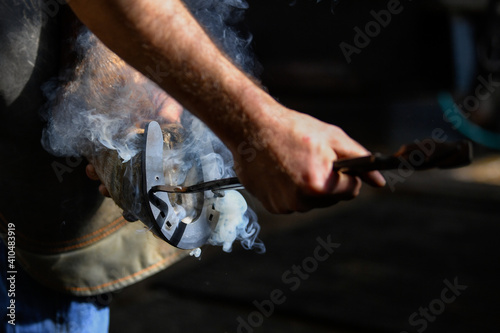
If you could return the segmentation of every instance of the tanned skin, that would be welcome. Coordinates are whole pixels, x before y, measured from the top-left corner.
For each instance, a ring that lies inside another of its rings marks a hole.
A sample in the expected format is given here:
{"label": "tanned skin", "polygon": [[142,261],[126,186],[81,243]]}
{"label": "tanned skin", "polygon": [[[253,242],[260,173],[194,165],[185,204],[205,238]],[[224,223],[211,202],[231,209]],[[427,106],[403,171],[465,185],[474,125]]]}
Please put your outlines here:
{"label": "tanned skin", "polygon": [[[382,186],[386,183],[379,172],[371,172],[357,177],[332,171],[332,163],[339,158],[363,156],[368,154],[367,150],[348,136],[339,128],[298,112],[288,109],[277,102],[241,71],[219,50],[181,2],[177,0],[70,0],[69,4],[77,16],[112,50],[131,65],[154,81],[180,103],[207,124],[232,152],[238,176],[245,187],[262,202],[269,211],[279,213],[308,210],[335,204],[339,201],[351,199],[358,195],[361,185],[361,179],[373,186]],[[244,154],[250,148],[253,154]]]}

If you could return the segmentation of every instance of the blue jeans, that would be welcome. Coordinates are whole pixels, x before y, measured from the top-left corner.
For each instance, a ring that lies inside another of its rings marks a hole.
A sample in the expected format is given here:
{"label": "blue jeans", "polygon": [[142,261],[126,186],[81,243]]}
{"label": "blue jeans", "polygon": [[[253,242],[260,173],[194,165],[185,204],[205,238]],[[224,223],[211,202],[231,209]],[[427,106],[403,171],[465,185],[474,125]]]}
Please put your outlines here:
{"label": "blue jeans", "polygon": [[[108,332],[109,323],[109,306],[96,304],[97,297],[79,297],[63,294],[44,287],[34,280],[20,267],[19,262],[15,262],[16,274],[8,274],[7,250],[4,244],[0,240],[0,317],[0,332],[34,332],[49,333],[53,332],[90,333]],[[15,308],[14,312],[8,308],[14,299]],[[15,318],[15,325],[12,325],[12,318]]]}

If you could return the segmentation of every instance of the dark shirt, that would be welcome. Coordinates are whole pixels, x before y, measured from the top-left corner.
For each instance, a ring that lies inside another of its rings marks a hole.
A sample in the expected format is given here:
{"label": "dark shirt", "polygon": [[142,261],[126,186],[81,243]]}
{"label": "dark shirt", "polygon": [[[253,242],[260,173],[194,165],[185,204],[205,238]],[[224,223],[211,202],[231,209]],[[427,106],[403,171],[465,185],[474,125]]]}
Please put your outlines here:
{"label": "dark shirt", "polygon": [[69,11],[67,5],[59,4],[58,0],[27,0],[23,1],[11,0],[0,0],[0,226],[5,227],[6,221],[15,223],[18,234],[18,244],[28,246],[33,240],[60,241],[74,237],[76,228],[82,229],[82,221],[88,218],[97,208],[102,199],[96,190],[97,184],[86,178],[84,171],[86,163],[83,159],[68,158],[51,156],[42,147],[40,142],[44,123],[38,112],[45,103],[40,85],[58,74],[60,68],[61,38],[65,30],[60,16]]}

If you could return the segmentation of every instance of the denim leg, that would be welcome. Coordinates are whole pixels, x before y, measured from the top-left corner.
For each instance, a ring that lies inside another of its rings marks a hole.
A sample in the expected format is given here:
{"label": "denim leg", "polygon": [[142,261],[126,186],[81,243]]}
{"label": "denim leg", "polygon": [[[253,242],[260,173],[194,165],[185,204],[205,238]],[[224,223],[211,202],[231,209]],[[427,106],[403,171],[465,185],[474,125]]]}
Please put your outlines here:
{"label": "denim leg", "polygon": [[472,23],[464,17],[457,15],[453,16],[451,21],[452,27],[452,35],[455,69],[455,88],[457,93],[462,94],[468,94],[472,88],[475,77],[477,74],[476,61],[476,50],[474,32],[474,27]]}
{"label": "denim leg", "polygon": [[[109,307],[105,305],[95,304],[96,297],[79,297],[63,294],[44,287],[30,277],[20,266],[16,261],[16,269],[14,289],[8,280],[7,253],[5,245],[0,241],[0,315],[2,319],[0,323],[0,332],[13,332],[48,333],[53,332],[70,333],[93,333],[108,332],[109,322]],[[8,316],[10,310],[8,309],[11,299],[15,299],[15,326],[8,322],[13,318]]]}

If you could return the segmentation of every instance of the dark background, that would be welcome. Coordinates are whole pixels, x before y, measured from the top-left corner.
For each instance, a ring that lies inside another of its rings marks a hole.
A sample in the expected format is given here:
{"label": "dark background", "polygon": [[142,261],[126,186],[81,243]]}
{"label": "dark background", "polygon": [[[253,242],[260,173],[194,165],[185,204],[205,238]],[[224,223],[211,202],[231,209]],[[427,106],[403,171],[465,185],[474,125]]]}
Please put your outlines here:
{"label": "dark background", "polygon": [[[498,152],[475,144],[476,158],[472,166],[463,169],[419,172],[382,190],[363,189],[360,198],[334,207],[305,214],[274,216],[263,211],[255,200],[249,199],[258,212],[262,226],[262,237],[268,252],[262,255],[243,250],[236,244],[231,254],[223,253],[220,248],[205,247],[200,260],[189,258],[145,281],[119,292],[106,295],[97,301],[112,303],[111,332],[238,332],[238,317],[254,323],[241,332],[497,332],[500,324],[499,305],[500,213],[500,167]],[[435,128],[442,128],[451,140],[465,138],[443,119],[443,112],[437,102],[437,94],[445,90],[457,98],[472,93],[466,89],[475,86],[476,75],[499,74],[487,69],[479,57],[474,61],[469,83],[459,84],[457,80],[466,69],[457,65],[454,55],[455,45],[451,36],[454,19],[459,18],[469,23],[474,35],[474,55],[485,36],[495,35],[496,6],[486,7],[483,1],[402,1],[403,12],[392,17],[391,23],[358,54],[353,54],[351,64],[347,63],[338,44],[342,42],[353,44],[355,26],[362,28],[372,19],[369,11],[385,9],[388,1],[332,1],[290,0],[251,0],[245,25],[253,34],[255,52],[264,69],[260,78],[271,94],[288,107],[302,111],[339,126],[371,150],[391,153],[402,144],[429,137]],[[341,246],[325,261],[321,262],[293,291],[283,277],[284,273],[312,257],[319,238],[330,238]],[[408,321],[410,316],[440,299],[446,280],[453,282],[456,277],[458,284],[467,286],[455,300],[424,324],[413,325]],[[283,290],[286,301],[274,307],[269,315],[258,314],[256,304],[269,300],[274,289]],[[497,111],[487,113],[480,108],[472,120],[498,131]]]}

